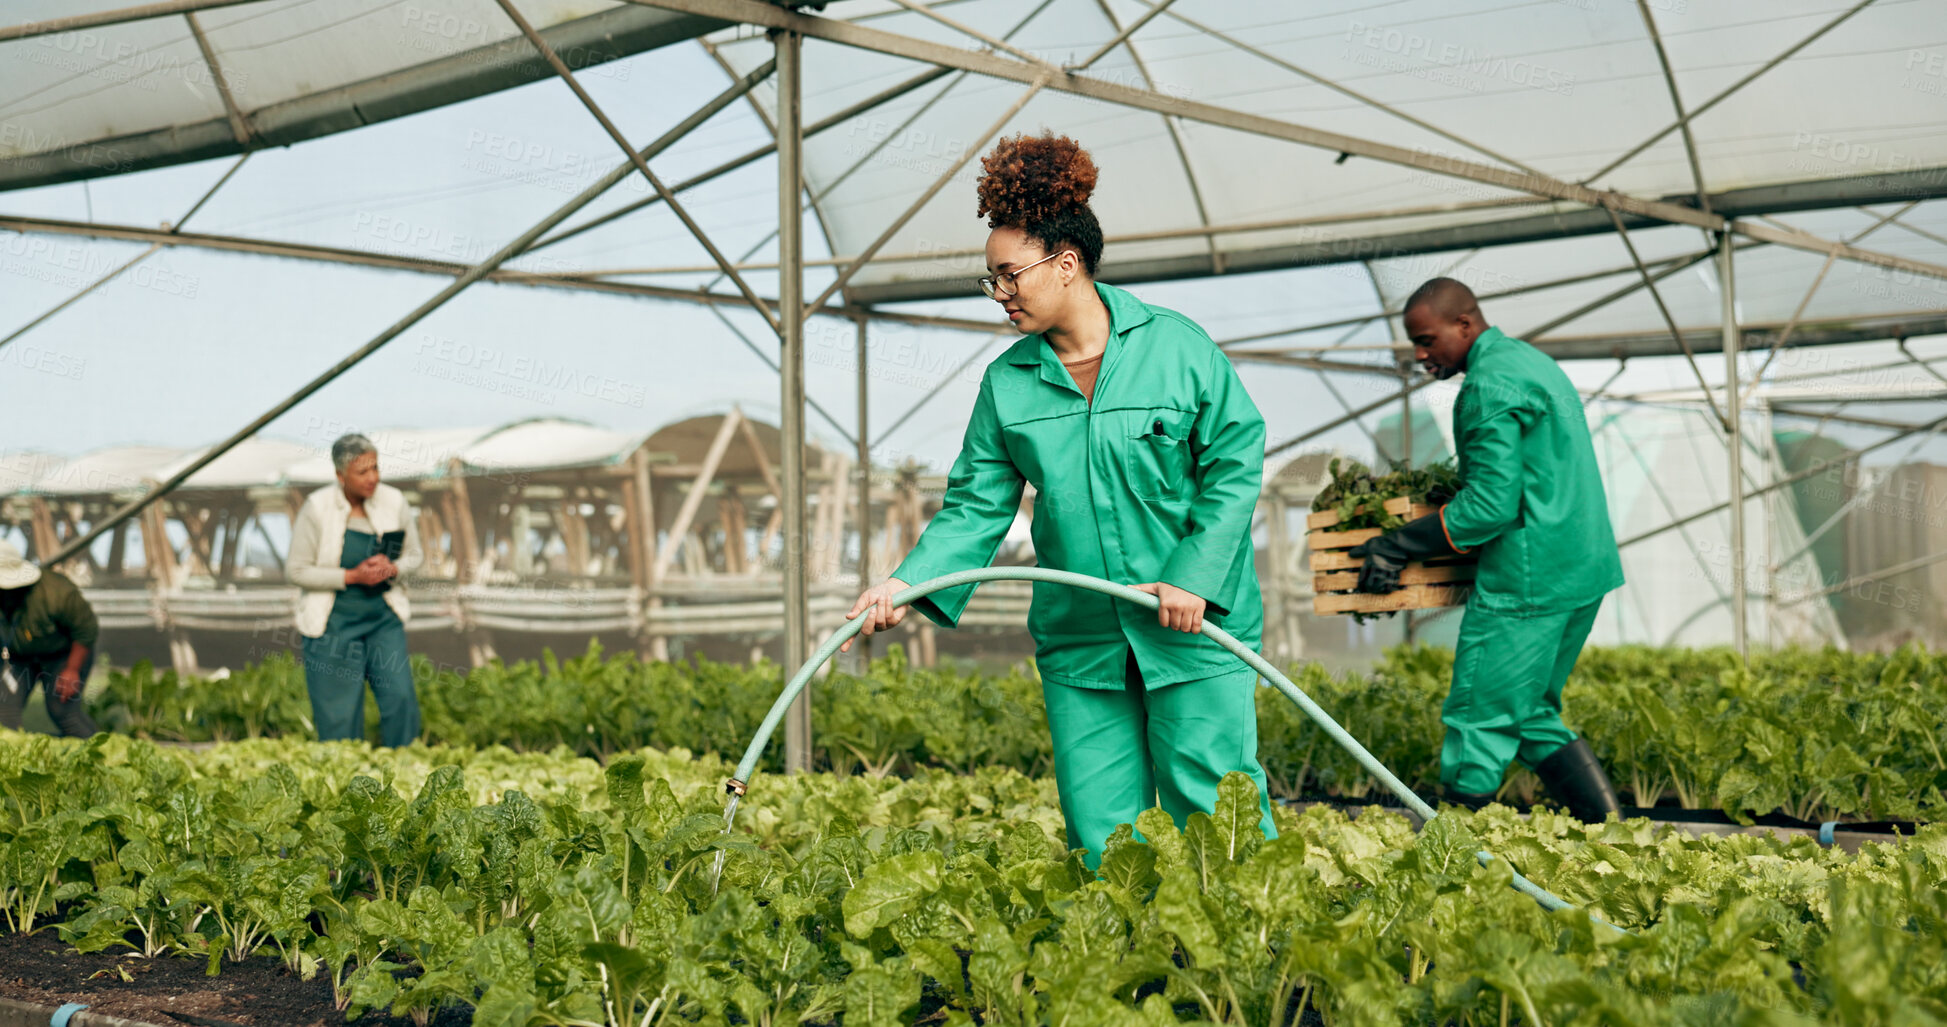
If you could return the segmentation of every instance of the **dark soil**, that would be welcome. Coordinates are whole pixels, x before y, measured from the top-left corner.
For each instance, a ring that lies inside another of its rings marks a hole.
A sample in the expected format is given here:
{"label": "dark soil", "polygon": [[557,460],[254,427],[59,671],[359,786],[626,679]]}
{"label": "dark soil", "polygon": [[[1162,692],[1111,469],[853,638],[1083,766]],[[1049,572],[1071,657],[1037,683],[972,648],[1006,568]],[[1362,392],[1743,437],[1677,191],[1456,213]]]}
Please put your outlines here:
{"label": "dark soil", "polygon": [[[181,1024],[203,1027],[333,1027],[347,1023],[343,1013],[333,1009],[331,983],[323,973],[309,982],[290,972],[276,958],[259,956],[240,963],[225,963],[217,977],[206,976],[207,960],[166,956],[149,959],[124,949],[79,955],[50,928],[28,936],[0,933],[0,996],[55,1007],[68,1002],[86,1003],[91,1011],[169,1027]],[[350,1022],[360,1027],[411,1027],[411,1020],[370,1012]],[[434,1027],[462,1027],[471,1023],[471,1009],[463,1007],[446,1009],[433,1021]]]}

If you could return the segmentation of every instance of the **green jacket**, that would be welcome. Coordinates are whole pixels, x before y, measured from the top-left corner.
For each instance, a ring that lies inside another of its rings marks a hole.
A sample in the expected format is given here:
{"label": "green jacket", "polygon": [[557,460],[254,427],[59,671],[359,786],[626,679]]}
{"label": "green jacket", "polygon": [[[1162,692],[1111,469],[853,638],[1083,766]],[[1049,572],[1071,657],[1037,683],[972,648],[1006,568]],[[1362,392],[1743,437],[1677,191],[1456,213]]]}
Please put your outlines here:
{"label": "green jacket", "polygon": [[[1096,284],[1112,323],[1091,407],[1042,335],[1025,336],[987,367],[941,508],[893,576],[913,584],[951,572],[989,565],[1018,511],[1025,481],[1036,487],[1031,535],[1040,565],[1130,584],[1165,581],[1207,600],[1207,618],[1253,647],[1261,638],[1262,612],[1250,528],[1261,482],[1265,431],[1262,418],[1224,354],[1195,323],[1174,311],[1146,305],[1122,289]],[[1028,619],[1044,681],[1086,688],[1122,689],[1131,649],[1149,689],[1237,670],[1237,660],[1207,638],[1162,628],[1154,612],[1098,594],[1037,582]],[[974,591],[968,586],[935,594],[914,604],[925,616],[952,628]]]}
{"label": "green jacket", "polygon": [[44,570],[36,583],[29,587],[25,603],[12,618],[0,612],[0,643],[10,639],[10,651],[18,656],[42,659],[66,655],[74,642],[93,649],[97,643],[99,631],[96,616],[77,586],[62,574]]}
{"label": "green jacket", "polygon": [[1481,551],[1471,604],[1498,613],[1520,615],[1559,612],[1592,603],[1624,583],[1622,568],[1581,398],[1555,361],[1528,344],[1491,327],[1474,341],[1452,417],[1463,490],[1441,511],[1448,538],[1457,548]]}

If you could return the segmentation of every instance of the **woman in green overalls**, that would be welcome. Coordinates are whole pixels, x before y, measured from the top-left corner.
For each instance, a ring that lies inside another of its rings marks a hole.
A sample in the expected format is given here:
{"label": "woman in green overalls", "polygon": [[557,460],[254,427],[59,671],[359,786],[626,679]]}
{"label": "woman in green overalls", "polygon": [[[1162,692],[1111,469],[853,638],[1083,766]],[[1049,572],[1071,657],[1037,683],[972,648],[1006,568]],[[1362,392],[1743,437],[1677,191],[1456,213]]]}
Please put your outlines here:
{"label": "woman in green overalls", "polygon": [[[376,447],[363,435],[347,435],[335,441],[331,453],[338,481],[309,495],[296,518],[287,566],[290,579],[301,588],[296,615],[306,680],[319,741],[363,739],[364,690],[368,680],[379,709],[382,744],[391,747],[408,745],[418,736],[421,723],[404,631],[412,611],[398,576],[417,567],[422,555],[409,506],[399,489],[380,483]],[[387,532],[405,532],[404,544],[397,563],[380,551],[380,540]]]}
{"label": "woman in green overalls", "polygon": [[[864,634],[898,625],[905,613],[890,600],[910,583],[989,564],[1018,510],[1025,482],[1035,487],[1032,539],[1039,565],[1131,584],[1162,602],[1156,613],[1095,593],[1037,582],[1029,617],[1051,730],[1056,776],[1069,842],[1095,866],[1108,835],[1158,802],[1181,826],[1193,810],[1212,811],[1220,778],[1241,771],[1258,785],[1264,833],[1276,835],[1257,747],[1256,674],[1199,632],[1206,617],[1253,647],[1260,641],[1262,610],[1249,527],[1260,490],[1265,432],[1262,418],[1223,353],[1192,320],[1093,279],[1103,247],[1103,231],[1087,203],[1098,173],[1088,155],[1070,138],[1024,136],[1001,141],[983,163],[978,212],[990,218],[983,288],[1024,337],[987,367],[941,508],[891,579],[863,593],[849,615],[870,611]],[[914,604],[929,620],[954,627],[975,586],[933,593]]]}

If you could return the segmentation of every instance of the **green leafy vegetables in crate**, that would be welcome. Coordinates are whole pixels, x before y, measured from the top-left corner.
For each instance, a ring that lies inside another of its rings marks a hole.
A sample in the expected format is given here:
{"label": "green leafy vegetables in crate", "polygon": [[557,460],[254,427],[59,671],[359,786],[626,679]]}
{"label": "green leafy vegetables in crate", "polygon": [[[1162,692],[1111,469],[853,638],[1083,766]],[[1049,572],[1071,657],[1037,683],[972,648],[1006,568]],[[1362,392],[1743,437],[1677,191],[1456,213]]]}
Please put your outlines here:
{"label": "green leafy vegetables in crate", "polygon": [[1359,461],[1334,457],[1329,466],[1332,481],[1313,498],[1313,512],[1333,510],[1339,514],[1341,521],[1332,530],[1351,530],[1373,528],[1389,531],[1404,526],[1406,518],[1384,511],[1383,505],[1387,500],[1407,496],[1414,504],[1441,505],[1457,494],[1462,485],[1458,470],[1450,460],[1418,468],[1409,468],[1396,460],[1387,474],[1377,474]]}

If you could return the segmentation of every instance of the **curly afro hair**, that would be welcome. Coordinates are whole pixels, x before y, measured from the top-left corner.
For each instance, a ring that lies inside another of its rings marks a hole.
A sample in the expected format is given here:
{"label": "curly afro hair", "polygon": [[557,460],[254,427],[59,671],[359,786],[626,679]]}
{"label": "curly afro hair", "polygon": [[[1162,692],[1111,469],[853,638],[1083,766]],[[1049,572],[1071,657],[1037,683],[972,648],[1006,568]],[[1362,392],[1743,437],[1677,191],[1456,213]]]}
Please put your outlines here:
{"label": "curly afro hair", "polygon": [[978,215],[987,217],[989,228],[1017,228],[1051,252],[1067,247],[1077,252],[1091,277],[1095,272],[1104,246],[1101,225],[1087,203],[1097,183],[1098,169],[1086,151],[1071,138],[1047,134],[1038,137],[1023,135],[1001,139],[982,161],[984,172],[977,185],[979,202]]}

